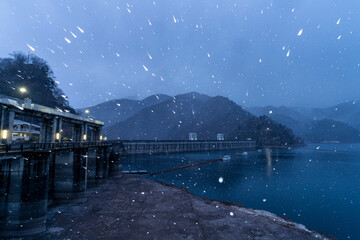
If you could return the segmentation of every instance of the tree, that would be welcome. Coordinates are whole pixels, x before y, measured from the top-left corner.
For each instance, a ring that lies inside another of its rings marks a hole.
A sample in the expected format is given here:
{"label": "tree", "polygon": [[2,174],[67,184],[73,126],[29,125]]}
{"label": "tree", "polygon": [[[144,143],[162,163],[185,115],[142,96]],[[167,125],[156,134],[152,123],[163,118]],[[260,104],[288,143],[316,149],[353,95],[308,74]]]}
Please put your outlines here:
{"label": "tree", "polygon": [[[11,58],[0,58],[0,94],[22,99],[25,98],[30,98],[35,103],[54,108],[59,108],[63,110],[67,110],[74,113],[75,111],[69,105],[69,103],[64,93],[56,84],[54,74],[47,62],[33,54],[26,55],[20,52],[15,52],[10,54]],[[27,92],[21,92],[20,88],[25,88]]]}
{"label": "tree", "polygon": [[244,140],[250,138],[257,141],[260,146],[279,146],[283,145],[285,146],[302,145],[302,139],[295,137],[291,129],[287,128],[281,124],[277,123],[264,115],[257,117],[253,116],[249,118],[242,122],[235,133],[237,135],[237,139]]}

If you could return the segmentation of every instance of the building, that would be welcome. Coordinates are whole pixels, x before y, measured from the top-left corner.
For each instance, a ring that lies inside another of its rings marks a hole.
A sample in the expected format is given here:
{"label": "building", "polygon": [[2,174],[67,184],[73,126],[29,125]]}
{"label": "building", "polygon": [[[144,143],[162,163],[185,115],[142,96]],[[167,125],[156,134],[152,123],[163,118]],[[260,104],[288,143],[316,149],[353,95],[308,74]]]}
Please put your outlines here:
{"label": "building", "polygon": [[197,139],[197,133],[189,133],[189,140],[192,141],[196,141]]}
{"label": "building", "polygon": [[12,141],[39,141],[40,135],[40,126],[23,121],[19,120],[14,120],[13,125]]}
{"label": "building", "polygon": [[220,133],[218,134],[217,135],[217,140],[223,141],[224,139],[224,134]]}
{"label": "building", "polygon": [[[102,141],[101,129],[104,125],[103,122],[88,118],[83,117],[58,108],[52,108],[33,103],[28,99],[23,100],[10,97],[0,94],[0,144],[10,144],[14,141],[34,141],[42,143],[50,143],[61,142],[66,139],[76,142],[93,142]],[[26,120],[30,122],[20,121],[18,119]],[[29,124],[34,122],[38,125]]]}

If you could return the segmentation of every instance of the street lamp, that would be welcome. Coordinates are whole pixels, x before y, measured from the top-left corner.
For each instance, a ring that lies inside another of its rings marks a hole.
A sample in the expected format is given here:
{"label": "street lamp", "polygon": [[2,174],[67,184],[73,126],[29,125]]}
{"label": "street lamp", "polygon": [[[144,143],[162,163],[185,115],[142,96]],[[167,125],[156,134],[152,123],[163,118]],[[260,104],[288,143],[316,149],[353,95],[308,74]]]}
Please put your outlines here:
{"label": "street lamp", "polygon": [[19,90],[21,94],[23,94],[27,92],[27,89],[24,87],[20,87]]}
{"label": "street lamp", "polygon": [[8,130],[2,130],[1,135],[1,139],[6,140],[8,135]]}
{"label": "street lamp", "polygon": [[89,114],[90,111],[87,109],[85,111],[86,114]]}

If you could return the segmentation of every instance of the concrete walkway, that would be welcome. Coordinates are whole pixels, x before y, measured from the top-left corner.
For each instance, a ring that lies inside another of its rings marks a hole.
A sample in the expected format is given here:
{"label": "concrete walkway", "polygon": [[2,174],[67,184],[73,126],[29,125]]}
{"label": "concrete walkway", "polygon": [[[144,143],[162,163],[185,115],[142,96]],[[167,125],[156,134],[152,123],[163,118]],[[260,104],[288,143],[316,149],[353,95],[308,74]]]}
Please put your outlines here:
{"label": "concrete walkway", "polygon": [[48,232],[38,237],[42,239],[154,239],[280,239],[327,239],[318,233],[309,231],[302,226],[289,222],[263,211],[256,211],[230,205],[226,205],[216,201],[201,199],[175,187],[168,186],[135,176],[126,175],[114,180],[110,180],[101,187],[101,192],[94,190],[88,193],[87,201],[81,203],[62,206],[52,209],[53,214],[50,218],[48,225]]}

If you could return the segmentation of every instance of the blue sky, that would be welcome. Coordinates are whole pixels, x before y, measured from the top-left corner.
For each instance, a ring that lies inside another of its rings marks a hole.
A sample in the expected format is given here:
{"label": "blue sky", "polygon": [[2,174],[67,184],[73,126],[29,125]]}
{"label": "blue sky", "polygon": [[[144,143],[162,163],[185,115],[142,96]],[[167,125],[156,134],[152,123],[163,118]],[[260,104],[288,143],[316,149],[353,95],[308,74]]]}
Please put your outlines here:
{"label": "blue sky", "polygon": [[247,106],[279,105],[292,106],[330,106],[341,102],[359,99],[360,81],[359,77],[360,63],[360,1],[321,0],[313,1],[257,0],[201,0],[193,1],[187,0],[171,1],[167,0],[97,1],[3,0],[0,5],[0,57],[6,57],[13,51],[31,52],[48,61],[54,71],[57,80],[74,107],[84,107],[115,98],[142,98],[157,93],[173,95],[193,91],[214,95],[226,96],[238,103]]}

